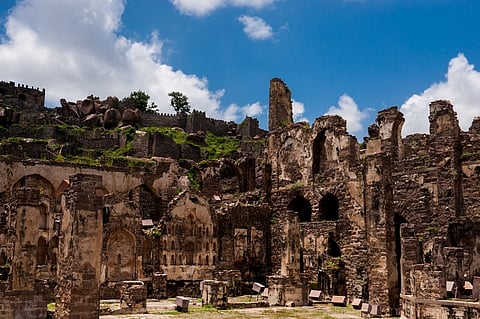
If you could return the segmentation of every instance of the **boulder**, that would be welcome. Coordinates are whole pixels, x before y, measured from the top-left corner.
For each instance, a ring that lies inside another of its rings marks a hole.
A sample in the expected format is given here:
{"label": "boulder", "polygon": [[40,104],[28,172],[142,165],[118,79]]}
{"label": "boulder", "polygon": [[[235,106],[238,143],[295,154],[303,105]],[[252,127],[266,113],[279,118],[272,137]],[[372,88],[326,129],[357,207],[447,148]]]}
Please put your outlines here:
{"label": "boulder", "polygon": [[140,111],[137,109],[125,109],[125,110],[122,115],[122,122],[124,122],[124,124],[128,124],[133,125],[138,123],[140,119]]}
{"label": "boulder", "polygon": [[93,128],[98,127],[100,124],[100,119],[98,115],[96,114],[90,114],[83,120],[83,124],[88,127]]}
{"label": "boulder", "polygon": [[94,101],[90,99],[84,99],[81,104],[79,104],[78,108],[79,114],[81,117],[89,115],[93,113],[94,113],[95,108],[94,107]]}
{"label": "boulder", "polygon": [[104,122],[104,126],[106,129],[110,129],[116,127],[120,121],[121,119],[121,115],[119,110],[114,108],[110,108],[104,113],[104,117],[103,122]]}
{"label": "boulder", "polygon": [[108,109],[113,108],[118,109],[119,107],[119,99],[116,97],[108,96],[105,102],[107,106]]}
{"label": "boulder", "polygon": [[197,131],[199,132],[187,134],[186,140],[190,142],[199,145],[205,145],[205,136],[206,138],[205,132],[201,131]]}

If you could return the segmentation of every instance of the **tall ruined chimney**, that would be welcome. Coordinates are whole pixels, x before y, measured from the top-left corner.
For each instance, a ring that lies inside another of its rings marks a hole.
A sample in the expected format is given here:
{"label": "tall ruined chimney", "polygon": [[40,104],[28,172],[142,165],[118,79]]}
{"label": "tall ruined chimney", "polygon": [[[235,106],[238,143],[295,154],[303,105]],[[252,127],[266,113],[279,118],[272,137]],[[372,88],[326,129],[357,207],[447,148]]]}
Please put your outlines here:
{"label": "tall ruined chimney", "polygon": [[281,79],[277,78],[273,78],[270,82],[269,97],[269,131],[272,131],[282,127],[285,127],[293,124],[292,109],[291,93],[287,86]]}

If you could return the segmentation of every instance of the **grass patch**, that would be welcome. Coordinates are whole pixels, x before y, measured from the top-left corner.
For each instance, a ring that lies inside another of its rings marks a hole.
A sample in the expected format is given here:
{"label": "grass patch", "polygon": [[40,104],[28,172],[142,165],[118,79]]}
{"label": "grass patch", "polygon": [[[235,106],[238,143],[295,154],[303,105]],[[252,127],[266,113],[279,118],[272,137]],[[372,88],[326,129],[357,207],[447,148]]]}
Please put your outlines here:
{"label": "grass patch", "polygon": [[176,144],[180,144],[180,145],[188,143],[187,142],[186,137],[187,135],[183,130],[179,128],[161,127],[144,127],[139,129],[141,131],[152,133],[159,133],[165,136],[167,136],[171,138]]}
{"label": "grass patch", "polygon": [[207,159],[217,159],[225,157],[225,156],[233,153],[239,151],[240,147],[240,140],[230,137],[217,136],[207,131],[206,140],[206,146],[201,147],[205,151],[207,155]]}
{"label": "grass patch", "polygon": [[189,144],[198,146],[205,155],[208,160],[219,159],[240,150],[240,141],[236,138],[225,136],[217,136],[210,132],[207,131],[205,141],[206,145],[199,145],[189,141],[187,141],[187,133],[178,128],[158,127],[145,127],[138,130],[153,133],[158,133],[170,137],[175,143],[180,145]]}

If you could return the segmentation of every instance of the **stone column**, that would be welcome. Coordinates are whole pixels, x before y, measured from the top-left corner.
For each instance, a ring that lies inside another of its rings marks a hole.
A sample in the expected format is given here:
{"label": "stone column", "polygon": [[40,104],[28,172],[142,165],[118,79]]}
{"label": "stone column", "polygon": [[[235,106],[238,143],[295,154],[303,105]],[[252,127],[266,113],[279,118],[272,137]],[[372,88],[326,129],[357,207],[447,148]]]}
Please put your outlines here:
{"label": "stone column", "polygon": [[103,218],[103,189],[101,176],[77,174],[70,177],[69,187],[62,196],[62,212],[59,254],[58,263],[58,281],[56,297],[56,319],[99,319],[99,295],[100,261],[102,248]]}
{"label": "stone column", "polygon": [[382,315],[390,315],[394,308],[400,307],[400,295],[397,257],[396,253],[395,214],[393,200],[393,185],[392,172],[395,164],[402,156],[403,149],[401,137],[401,131],[404,121],[403,114],[395,107],[380,111],[377,117],[377,124],[369,127],[369,138],[367,142],[365,179],[365,217],[367,233],[368,251],[368,260],[369,304],[380,306]]}
{"label": "stone column", "polygon": [[202,306],[206,305],[210,305],[219,308],[223,309],[227,307],[228,299],[227,291],[227,287],[228,283],[225,281],[207,280],[201,281],[202,299]]}

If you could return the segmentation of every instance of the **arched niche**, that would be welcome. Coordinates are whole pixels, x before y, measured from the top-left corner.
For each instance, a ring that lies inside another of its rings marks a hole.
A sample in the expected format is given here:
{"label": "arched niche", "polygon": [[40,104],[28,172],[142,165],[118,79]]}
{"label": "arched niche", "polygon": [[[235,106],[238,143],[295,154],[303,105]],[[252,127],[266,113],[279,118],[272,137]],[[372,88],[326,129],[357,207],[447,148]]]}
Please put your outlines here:
{"label": "arched niche", "polygon": [[319,203],[319,219],[321,220],[334,221],[339,219],[339,202],[337,197],[331,193],[328,193],[322,197]]}
{"label": "arched niche", "polygon": [[312,153],[313,157],[312,162],[312,173],[314,176],[322,172],[326,165],[327,159],[326,149],[325,144],[326,139],[325,130],[318,133],[313,142],[312,149]]}
{"label": "arched niche", "polygon": [[185,248],[186,264],[189,265],[193,265],[194,263],[194,243],[192,242],[187,242]]}
{"label": "arched niche", "polygon": [[142,262],[144,266],[144,267],[149,264],[152,264],[153,262],[153,244],[151,239],[149,238],[145,238],[143,242],[142,249]]}
{"label": "arched niche", "polygon": [[7,264],[7,258],[6,254],[4,250],[3,250],[1,251],[0,252],[0,266],[2,266],[6,264]]}
{"label": "arched niche", "polygon": [[48,261],[48,253],[47,242],[45,238],[41,236],[40,238],[39,236],[37,243],[36,258],[36,262],[37,266],[46,265]]}
{"label": "arched niche", "polygon": [[161,199],[155,195],[155,194],[150,188],[143,184],[138,186],[131,190],[128,195],[130,200],[131,200],[138,204],[140,211],[142,215],[142,219],[151,219],[154,221],[159,221],[161,217]]}
{"label": "arched niche", "polygon": [[331,233],[328,239],[328,248],[327,252],[329,256],[334,257],[341,257],[341,250],[339,246],[333,237],[333,233],[332,235]]}
{"label": "arched niche", "polygon": [[302,196],[297,196],[290,202],[287,208],[289,210],[291,210],[297,212],[299,217],[299,221],[302,222],[309,222],[311,221],[312,209],[311,203],[306,199]]}
{"label": "arched niche", "polygon": [[133,280],[135,275],[135,238],[131,233],[125,230],[118,230],[109,237],[107,252],[108,256],[107,259],[107,280],[113,281],[128,280]]}

